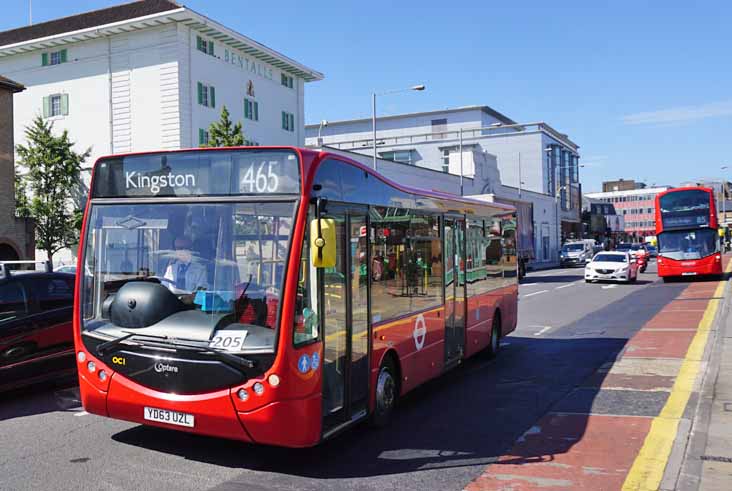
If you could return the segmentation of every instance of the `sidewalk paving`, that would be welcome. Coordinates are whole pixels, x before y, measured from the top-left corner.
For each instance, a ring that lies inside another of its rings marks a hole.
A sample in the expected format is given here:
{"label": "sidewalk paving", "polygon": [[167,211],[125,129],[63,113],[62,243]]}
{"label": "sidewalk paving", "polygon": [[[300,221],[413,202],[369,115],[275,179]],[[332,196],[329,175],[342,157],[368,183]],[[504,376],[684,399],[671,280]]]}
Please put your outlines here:
{"label": "sidewalk paving", "polygon": [[732,317],[730,313],[730,305],[728,300],[714,343],[708,371],[702,391],[698,412],[693,425],[691,437],[684,460],[683,470],[675,488],[680,490],[727,491],[732,490]]}
{"label": "sidewalk paving", "polygon": [[[630,339],[619,357],[610,360],[554,407],[518,440],[506,455],[502,456],[466,487],[467,491],[557,489],[614,489],[643,490],[676,489],[684,453],[695,413],[710,354],[718,342],[714,331],[724,318],[726,285],[723,281],[691,282],[668,304]],[[726,360],[721,366],[710,429],[704,465],[704,489],[732,491],[732,324],[731,320],[727,331]],[[731,266],[727,254],[724,266]]]}

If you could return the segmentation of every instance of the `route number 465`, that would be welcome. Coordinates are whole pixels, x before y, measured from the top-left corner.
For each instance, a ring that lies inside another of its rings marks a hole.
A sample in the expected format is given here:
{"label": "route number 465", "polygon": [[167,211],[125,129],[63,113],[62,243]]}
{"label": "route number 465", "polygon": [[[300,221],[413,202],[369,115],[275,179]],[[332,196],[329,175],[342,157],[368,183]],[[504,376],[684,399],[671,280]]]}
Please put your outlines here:
{"label": "route number 465", "polygon": [[254,164],[250,165],[246,171],[241,181],[240,189],[242,192],[257,193],[275,193],[279,187],[279,177],[276,170],[272,168],[278,164],[275,162],[262,162],[258,167]]}

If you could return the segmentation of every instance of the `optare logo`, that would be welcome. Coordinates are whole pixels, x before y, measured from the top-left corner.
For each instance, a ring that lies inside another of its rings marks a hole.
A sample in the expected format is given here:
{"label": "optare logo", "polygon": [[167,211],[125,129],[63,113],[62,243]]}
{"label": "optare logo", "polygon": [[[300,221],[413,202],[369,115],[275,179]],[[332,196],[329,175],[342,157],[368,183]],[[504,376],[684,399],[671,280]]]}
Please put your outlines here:
{"label": "optare logo", "polygon": [[168,364],[160,362],[159,362],[154,365],[154,370],[159,373],[163,373],[167,372],[178,373],[178,367]]}
{"label": "optare logo", "polygon": [[123,357],[117,356],[113,356],[111,360],[113,364],[125,366],[126,364],[126,359]]}

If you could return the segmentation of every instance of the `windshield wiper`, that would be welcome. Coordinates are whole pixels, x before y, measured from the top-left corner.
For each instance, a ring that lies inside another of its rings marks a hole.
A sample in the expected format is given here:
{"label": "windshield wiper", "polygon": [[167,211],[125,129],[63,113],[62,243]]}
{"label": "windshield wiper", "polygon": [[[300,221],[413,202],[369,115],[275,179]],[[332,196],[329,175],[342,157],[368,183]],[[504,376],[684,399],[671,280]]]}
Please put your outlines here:
{"label": "windshield wiper", "polygon": [[97,352],[100,356],[117,346],[122,342],[128,339],[134,338],[144,342],[139,343],[144,346],[155,346],[167,348],[172,348],[213,355],[221,361],[236,368],[246,368],[251,369],[256,366],[256,362],[252,360],[235,355],[225,351],[209,347],[208,345],[185,343],[180,341],[201,342],[193,339],[170,337],[172,336],[160,336],[136,333],[131,333],[127,331],[123,331],[125,335],[101,344],[97,346]]}

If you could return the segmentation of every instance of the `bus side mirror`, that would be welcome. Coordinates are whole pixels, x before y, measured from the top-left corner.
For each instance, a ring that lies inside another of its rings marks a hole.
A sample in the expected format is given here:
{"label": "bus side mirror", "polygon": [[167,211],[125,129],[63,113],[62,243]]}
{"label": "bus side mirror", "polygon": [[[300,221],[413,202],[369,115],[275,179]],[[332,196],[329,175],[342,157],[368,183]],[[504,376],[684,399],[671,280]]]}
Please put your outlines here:
{"label": "bus side mirror", "polygon": [[327,218],[314,219],[310,223],[310,240],[311,260],[314,267],[319,268],[324,268],[335,267],[336,263],[336,245],[335,220]]}

